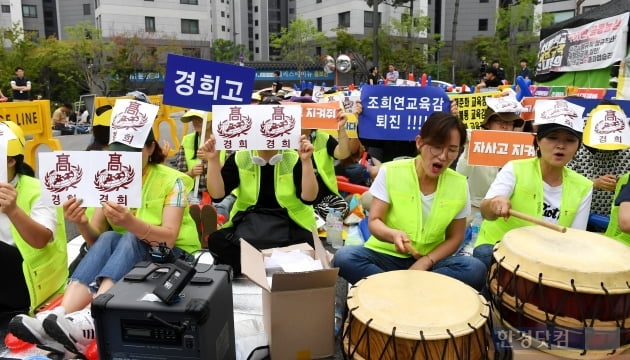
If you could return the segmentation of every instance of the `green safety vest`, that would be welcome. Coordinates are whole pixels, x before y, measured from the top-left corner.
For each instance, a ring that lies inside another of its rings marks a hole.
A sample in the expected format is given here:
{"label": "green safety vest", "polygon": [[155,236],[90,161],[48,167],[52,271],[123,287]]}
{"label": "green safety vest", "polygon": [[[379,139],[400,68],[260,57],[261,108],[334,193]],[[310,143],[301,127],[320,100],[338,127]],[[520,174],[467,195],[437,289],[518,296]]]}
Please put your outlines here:
{"label": "green safety vest", "polygon": [[[153,225],[160,226],[162,223],[164,203],[166,197],[172,191],[174,183],[178,178],[182,180],[185,188],[184,197],[192,190],[193,183],[191,178],[180,172],[163,165],[160,164],[156,165],[147,165],[149,168],[146,177],[143,181],[142,188],[142,206],[138,208],[135,216],[144,221]],[[175,244],[175,246],[191,254],[200,249],[200,244],[195,222],[190,215],[188,206],[185,207],[181,225]],[[123,228],[112,225],[112,230],[123,233],[127,231]]]}
{"label": "green safety vest", "polygon": [[[23,239],[12,223],[11,230],[14,241],[23,258],[22,269],[29,292],[30,300],[30,313],[33,313],[35,309],[55,293],[62,292],[65,287],[68,276],[67,241],[62,207],[56,207],[57,225],[53,241],[49,242],[44,248],[38,249],[31,246]],[[34,202],[40,197],[41,191],[39,180],[25,175],[18,175],[18,180],[16,188],[18,195],[16,203],[25,213],[30,215],[31,208]]]}
{"label": "green safety vest", "polygon": [[[314,211],[312,206],[304,204],[296,193],[296,189],[294,184],[293,169],[299,160],[299,156],[297,152],[293,150],[284,150],[281,162],[274,165],[274,182],[276,199],[282,208],[286,208],[289,216],[295,223],[306,230],[311,231],[316,227]],[[260,190],[260,167],[252,162],[249,150],[236,151],[235,157],[235,161],[239,171],[239,179],[238,194],[230,215],[230,220],[223,225],[223,227],[229,227],[233,226],[231,219],[240,211],[245,211],[251,206],[257,204]],[[257,152],[254,151],[253,156],[257,156]]]}
{"label": "green safety vest", "polygon": [[620,241],[630,246],[630,234],[622,231],[619,227],[619,220],[618,216],[619,210],[619,206],[614,205],[617,198],[621,189],[624,185],[628,183],[630,176],[630,171],[618,179],[613,200],[611,207],[610,218],[608,226],[605,235],[612,238]]}
{"label": "green safety vest", "polygon": [[[187,165],[187,169],[190,170],[197,164],[199,163],[199,158],[192,158],[195,156],[194,145],[195,138],[196,132],[191,133],[187,134],[183,137],[182,142],[182,147],[184,151],[185,160]],[[225,163],[226,151],[222,149],[219,153],[219,159],[221,163]],[[201,143],[197,145],[202,145]]]}
{"label": "green safety vest", "polygon": [[[540,158],[534,158],[512,161],[516,181],[510,200],[512,209],[542,219],[544,194],[542,177],[540,165]],[[592,181],[570,169],[564,166],[562,178],[562,194],[558,224],[562,226],[571,226],[583,199],[592,189]],[[483,244],[496,244],[509,230],[533,224],[512,216],[506,222],[502,218],[493,221],[483,220],[475,246]]]}
{"label": "green safety vest", "polygon": [[[463,210],[468,200],[467,178],[449,168],[439,176],[436,190],[429,217],[423,226],[422,198],[414,159],[405,159],[382,164],[386,167],[386,187],[390,198],[389,209],[384,222],[388,227],[401,230],[405,232],[416,250],[423,255],[430,253],[435,247],[444,242],[446,230],[457,214]],[[402,258],[412,256],[409,254],[402,254],[396,251],[394,244],[379,240],[372,234],[365,244],[366,247],[375,251]]]}

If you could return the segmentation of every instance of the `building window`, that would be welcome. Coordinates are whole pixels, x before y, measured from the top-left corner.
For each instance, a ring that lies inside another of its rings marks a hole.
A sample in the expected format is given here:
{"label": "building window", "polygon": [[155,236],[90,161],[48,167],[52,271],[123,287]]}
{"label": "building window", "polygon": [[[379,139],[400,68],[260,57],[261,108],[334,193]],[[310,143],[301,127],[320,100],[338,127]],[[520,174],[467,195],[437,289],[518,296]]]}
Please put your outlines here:
{"label": "building window", "polygon": [[226,30],[226,29],[225,25],[222,25],[221,27],[221,31],[225,32]]}
{"label": "building window", "polygon": [[155,17],[145,17],[145,31],[148,32],[155,32]]}
{"label": "building window", "polygon": [[90,15],[91,13],[91,7],[89,3],[87,4],[83,4],[83,15]]}
{"label": "building window", "polygon": [[320,46],[318,46],[315,48],[315,52],[316,56],[322,56],[322,47]]}
{"label": "building window", "polygon": [[37,7],[34,5],[22,5],[22,9],[23,17],[28,18],[37,18]]}
{"label": "building window", "polygon": [[4,13],[10,13],[10,5],[1,5],[1,12]]}
{"label": "building window", "polygon": [[257,14],[258,10],[258,6],[254,6],[254,12],[256,12]]}
{"label": "building window", "polygon": [[349,11],[347,12],[339,13],[338,16],[338,26],[340,27],[344,27],[349,28],[350,26],[350,13]]}
{"label": "building window", "polygon": [[478,22],[478,31],[487,31],[488,29],[488,19],[479,19]]}
{"label": "building window", "polygon": [[95,5],[95,9],[98,9],[99,5],[99,1],[101,0],[96,0],[94,1]]}
{"label": "building window", "polygon": [[254,26],[259,26],[259,21],[257,20],[254,21]]}
{"label": "building window", "polygon": [[318,17],[316,20],[317,30],[321,32],[322,30],[322,17]]}
{"label": "building window", "polygon": [[[367,28],[371,28],[374,26],[373,21],[373,11],[364,11],[364,27]],[[381,22],[381,15],[380,11],[377,15],[377,17],[380,24]]]}
{"label": "building window", "polygon": [[316,3],[322,3],[322,0],[316,0]]}
{"label": "building window", "polygon": [[256,47],[255,49],[255,53],[258,53],[256,54],[260,53],[259,48],[260,47]]}
{"label": "building window", "polygon": [[221,11],[220,15],[221,17],[225,17],[225,12],[223,11]]}
{"label": "building window", "polygon": [[181,19],[181,32],[185,34],[199,34],[199,20],[187,19]]}
{"label": "building window", "polygon": [[182,48],[182,53],[187,56],[199,58],[201,57],[201,49],[199,48]]}
{"label": "building window", "polygon": [[197,5],[198,5],[198,0],[180,0],[180,4]]}
{"label": "building window", "polygon": [[479,0],[480,3],[489,3],[489,0]]}
{"label": "building window", "polygon": [[575,11],[573,10],[567,10],[569,11],[551,12],[553,16],[553,24],[558,23],[566,20],[571,18],[575,16]]}
{"label": "building window", "polygon": [[256,39],[254,40],[259,40],[259,35],[257,32],[254,37]]}
{"label": "building window", "polygon": [[295,13],[295,9],[293,8],[289,8],[289,14],[294,14]]}

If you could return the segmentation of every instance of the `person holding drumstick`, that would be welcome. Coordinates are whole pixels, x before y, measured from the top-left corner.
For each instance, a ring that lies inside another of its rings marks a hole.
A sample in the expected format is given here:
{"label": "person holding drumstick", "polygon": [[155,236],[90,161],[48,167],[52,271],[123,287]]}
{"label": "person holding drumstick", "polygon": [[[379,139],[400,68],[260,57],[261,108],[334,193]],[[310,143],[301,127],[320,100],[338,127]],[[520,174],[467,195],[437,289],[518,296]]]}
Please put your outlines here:
{"label": "person holding drumstick", "polygon": [[369,191],[373,196],[368,223],[371,236],[363,246],[345,246],[337,251],[333,260],[334,266],[339,267],[339,274],[349,282],[353,284],[367,276],[388,271],[409,269],[435,272],[458,279],[478,290],[482,288],[485,281],[485,267],[479,260],[472,257],[453,256],[465,236],[466,218],[470,211],[470,201],[466,177],[448,168],[459,154],[466,140],[466,131],[462,123],[457,117],[447,113],[437,112],[428,117],[415,141],[419,155],[413,158],[383,163]]}
{"label": "person holding drumstick", "polygon": [[491,264],[494,246],[509,230],[533,224],[509,214],[512,209],[554,224],[585,230],[587,225],[591,203],[593,182],[565,166],[578,151],[582,137],[583,123],[581,115],[574,112],[565,100],[555,100],[552,110],[540,115],[537,102],[535,125],[539,126],[533,143],[538,152],[535,158],[510,161],[501,169],[481,204],[481,212],[484,220],[472,255],[481,260],[489,270]]}

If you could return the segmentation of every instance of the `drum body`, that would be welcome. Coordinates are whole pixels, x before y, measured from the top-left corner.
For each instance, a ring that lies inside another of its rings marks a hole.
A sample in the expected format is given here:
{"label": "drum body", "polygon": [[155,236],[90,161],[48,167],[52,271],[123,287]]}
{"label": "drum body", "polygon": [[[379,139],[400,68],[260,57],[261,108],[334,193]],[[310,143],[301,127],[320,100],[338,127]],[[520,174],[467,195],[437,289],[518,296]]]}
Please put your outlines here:
{"label": "drum body", "polygon": [[490,269],[488,283],[495,314],[505,326],[520,332],[532,342],[538,349],[569,358],[599,358],[623,351],[630,345],[630,301],[630,247],[605,236],[580,230],[570,229],[564,234],[537,225],[510,230],[494,248],[494,262]]}
{"label": "drum body", "polygon": [[376,274],[360,281],[349,290],[347,302],[349,313],[343,332],[343,345],[345,355],[352,359],[463,359],[475,360],[488,358],[488,335],[487,321],[489,317],[489,303],[471,287],[455,279],[443,275],[425,271],[402,270]]}

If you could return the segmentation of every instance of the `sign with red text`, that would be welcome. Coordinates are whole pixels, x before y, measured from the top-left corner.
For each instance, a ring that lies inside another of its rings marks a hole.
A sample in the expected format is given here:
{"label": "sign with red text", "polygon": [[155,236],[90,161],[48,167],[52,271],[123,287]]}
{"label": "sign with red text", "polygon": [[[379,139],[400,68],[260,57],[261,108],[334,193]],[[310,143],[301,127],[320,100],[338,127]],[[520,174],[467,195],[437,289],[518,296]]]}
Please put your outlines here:
{"label": "sign with red text", "polygon": [[494,166],[501,167],[509,161],[513,160],[529,158],[536,156],[536,151],[533,143],[534,137],[532,133],[515,132],[480,130],[473,130],[471,133],[468,150],[468,161],[469,165],[487,166]]}
{"label": "sign with red text", "polygon": [[44,205],[55,206],[62,206],[65,201],[71,198],[83,199],[82,207],[100,207],[102,201],[112,201],[129,208],[139,208],[142,203],[142,152],[85,151],[55,151],[55,152],[39,152],[39,177],[42,187],[41,198]]}
{"label": "sign with red text", "polygon": [[[297,149],[300,144],[302,108],[301,104],[289,105],[213,105],[213,113],[212,130],[216,140],[215,149],[220,150],[270,150]],[[335,105],[339,108],[339,104]]]}

